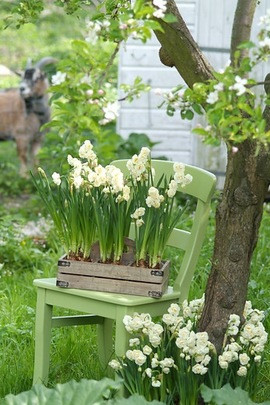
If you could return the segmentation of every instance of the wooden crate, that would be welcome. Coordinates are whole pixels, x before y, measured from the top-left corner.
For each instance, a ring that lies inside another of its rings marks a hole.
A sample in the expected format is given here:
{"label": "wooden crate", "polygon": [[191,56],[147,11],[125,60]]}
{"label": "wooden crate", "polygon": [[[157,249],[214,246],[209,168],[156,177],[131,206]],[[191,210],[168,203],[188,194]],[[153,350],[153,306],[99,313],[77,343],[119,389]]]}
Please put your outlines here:
{"label": "wooden crate", "polygon": [[97,291],[111,292],[125,294],[145,296],[160,298],[167,288],[169,276],[169,261],[164,262],[162,268],[158,269],[154,269],[144,268],[128,265],[102,264],[104,263],[77,261],[69,260],[63,257],[58,262],[58,267],[57,286],[65,288],[76,288]]}

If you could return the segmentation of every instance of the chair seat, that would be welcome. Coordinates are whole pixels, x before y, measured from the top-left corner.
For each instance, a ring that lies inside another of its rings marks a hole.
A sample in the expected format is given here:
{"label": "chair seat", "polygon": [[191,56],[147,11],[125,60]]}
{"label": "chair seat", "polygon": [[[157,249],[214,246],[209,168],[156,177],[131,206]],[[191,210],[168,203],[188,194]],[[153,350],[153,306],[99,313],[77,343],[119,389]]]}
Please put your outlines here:
{"label": "chair seat", "polygon": [[60,292],[68,295],[82,297],[104,302],[131,307],[136,306],[157,302],[161,302],[175,300],[179,298],[180,294],[179,292],[173,291],[173,287],[168,287],[167,291],[162,297],[158,299],[147,297],[115,293],[94,291],[78,289],[72,289],[64,288],[56,286],[56,278],[47,278],[43,279],[38,279],[34,280],[34,285],[37,287],[49,290]]}

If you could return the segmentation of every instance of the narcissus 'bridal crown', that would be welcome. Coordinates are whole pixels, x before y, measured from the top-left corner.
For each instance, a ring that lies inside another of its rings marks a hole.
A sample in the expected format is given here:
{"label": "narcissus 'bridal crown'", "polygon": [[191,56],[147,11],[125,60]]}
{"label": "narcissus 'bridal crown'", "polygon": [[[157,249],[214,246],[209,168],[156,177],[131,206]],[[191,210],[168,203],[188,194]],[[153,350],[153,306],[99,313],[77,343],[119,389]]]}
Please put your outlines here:
{"label": "narcissus 'bridal crown'", "polygon": [[192,181],[192,176],[185,173],[185,166],[181,163],[175,163],[170,178],[163,177],[156,182],[154,169],[152,168],[150,150],[144,146],[138,155],[134,155],[131,159],[127,161],[125,174],[118,168],[113,165],[102,166],[98,162],[97,156],[90,141],[86,140],[79,149],[79,159],[68,154],[67,159],[70,169],[68,175],[61,175],[55,171],[52,175],[52,185],[43,169],[39,168],[38,178],[33,178],[38,191],[46,206],[53,220],[68,257],[83,260],[90,260],[91,247],[95,242],[99,241],[100,257],[102,262],[111,262],[120,263],[125,247],[125,238],[129,236],[132,221],[135,229],[135,250],[136,264],[142,266],[159,267],[165,246],[172,231],[178,222],[183,211],[177,206],[175,197],[179,187],[184,187]]}
{"label": "narcissus 'bridal crown'", "polygon": [[229,318],[221,355],[217,355],[215,347],[209,340],[207,332],[198,332],[198,326],[204,305],[204,296],[188,303],[186,299],[181,305],[171,304],[167,312],[162,316],[162,322],[155,323],[149,314],[140,314],[126,315],[123,320],[126,331],[133,336],[129,341],[129,349],[122,358],[112,360],[109,364],[124,380],[125,386],[131,394],[136,392],[145,396],[147,400],[157,399],[167,404],[175,404],[177,399],[181,405],[197,405],[198,401],[200,384],[204,383],[214,389],[219,388],[229,382],[233,388],[237,386],[248,388],[250,393],[256,384],[256,374],[261,361],[268,335],[262,323],[264,316],[263,312],[253,308],[250,301],[246,302],[243,314],[243,321],[240,323],[240,316],[233,314]]}

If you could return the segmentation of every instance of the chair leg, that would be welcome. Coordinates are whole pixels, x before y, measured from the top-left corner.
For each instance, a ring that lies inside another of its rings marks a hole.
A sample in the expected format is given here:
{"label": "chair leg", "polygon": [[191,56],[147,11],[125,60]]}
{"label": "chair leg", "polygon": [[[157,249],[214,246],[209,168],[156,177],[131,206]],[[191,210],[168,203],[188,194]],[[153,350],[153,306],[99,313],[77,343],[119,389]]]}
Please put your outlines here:
{"label": "chair leg", "polygon": [[115,341],[115,353],[117,357],[121,357],[121,356],[125,355],[126,352],[128,347],[128,343],[130,338],[130,336],[126,330],[124,325],[123,323],[123,319],[127,312],[122,310],[123,311],[119,310],[117,312],[116,322]]}
{"label": "chair leg", "polygon": [[113,350],[113,322],[115,322],[111,319],[105,318],[102,324],[97,325],[97,335],[98,349],[98,353],[100,361],[101,364],[104,369],[108,366],[108,362],[109,362],[112,356]]}
{"label": "chair leg", "polygon": [[52,312],[53,307],[45,303],[45,295],[46,291],[44,289],[38,288],[37,295],[36,317],[35,338],[35,356],[34,371],[33,384],[42,383],[46,384],[48,377],[49,368],[50,348],[51,334]]}

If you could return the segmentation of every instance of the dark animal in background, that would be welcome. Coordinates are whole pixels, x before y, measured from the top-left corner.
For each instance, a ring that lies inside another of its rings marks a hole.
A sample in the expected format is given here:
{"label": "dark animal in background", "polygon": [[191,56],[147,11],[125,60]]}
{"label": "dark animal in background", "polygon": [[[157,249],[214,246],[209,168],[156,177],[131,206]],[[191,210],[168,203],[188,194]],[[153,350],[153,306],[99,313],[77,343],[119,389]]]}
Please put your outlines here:
{"label": "dark animal in background", "polygon": [[55,58],[47,57],[37,62],[34,67],[28,66],[23,75],[19,88],[6,89],[0,92],[0,140],[14,139],[16,143],[18,155],[20,162],[20,176],[26,176],[28,171],[28,166],[32,165],[35,157],[41,145],[42,136],[45,132],[40,130],[41,126],[50,120],[50,108],[48,102],[48,97],[47,90],[49,86],[48,80],[44,72],[42,72],[42,68],[46,65],[57,62]]}

